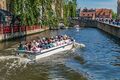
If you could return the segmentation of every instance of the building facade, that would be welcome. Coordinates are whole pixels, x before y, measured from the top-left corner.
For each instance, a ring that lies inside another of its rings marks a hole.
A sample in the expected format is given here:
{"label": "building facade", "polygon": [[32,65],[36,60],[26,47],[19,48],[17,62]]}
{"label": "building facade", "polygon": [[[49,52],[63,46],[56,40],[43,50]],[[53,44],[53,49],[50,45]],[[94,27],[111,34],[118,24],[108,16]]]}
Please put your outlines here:
{"label": "building facade", "polygon": [[103,18],[112,19],[112,10],[110,9],[96,9],[96,18]]}
{"label": "building facade", "polygon": [[95,12],[81,12],[80,16],[87,19],[95,19]]}
{"label": "building facade", "polygon": [[103,18],[112,19],[112,10],[110,9],[83,9],[80,13],[80,17],[90,19]]}
{"label": "building facade", "polygon": [[120,0],[118,0],[117,3],[117,16],[120,20]]}
{"label": "building facade", "polygon": [[88,9],[87,8],[83,9],[80,13],[80,17],[82,18],[91,19],[95,19],[95,10],[92,9]]}
{"label": "building facade", "polygon": [[0,0],[0,9],[2,9],[6,10],[6,0]]}

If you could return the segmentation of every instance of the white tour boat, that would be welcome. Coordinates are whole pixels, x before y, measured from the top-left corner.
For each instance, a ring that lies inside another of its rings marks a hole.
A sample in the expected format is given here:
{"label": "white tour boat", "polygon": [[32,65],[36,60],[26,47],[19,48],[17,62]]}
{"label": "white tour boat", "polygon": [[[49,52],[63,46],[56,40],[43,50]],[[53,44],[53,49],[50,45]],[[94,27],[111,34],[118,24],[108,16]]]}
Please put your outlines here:
{"label": "white tour boat", "polygon": [[[70,50],[75,46],[77,46],[74,44],[78,44],[74,41],[70,41],[68,42],[67,42],[63,44],[53,47],[50,48],[37,51],[33,51],[21,50],[16,49],[15,51],[18,55],[19,54],[20,57],[25,57],[29,59],[36,60],[38,59],[47,57],[57,53]],[[79,44],[80,47],[85,47],[85,45],[83,44]]]}

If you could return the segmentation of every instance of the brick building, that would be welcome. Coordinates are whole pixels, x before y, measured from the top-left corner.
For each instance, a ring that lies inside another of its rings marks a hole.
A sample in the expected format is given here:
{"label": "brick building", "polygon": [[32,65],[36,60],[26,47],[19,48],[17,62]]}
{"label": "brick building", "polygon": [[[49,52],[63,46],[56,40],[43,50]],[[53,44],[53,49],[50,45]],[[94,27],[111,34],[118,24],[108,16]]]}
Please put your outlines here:
{"label": "brick building", "polygon": [[111,19],[112,17],[112,10],[110,9],[88,9],[87,8],[83,9],[80,13],[80,17],[86,18],[89,19],[104,18],[108,18]]}
{"label": "brick building", "polygon": [[84,9],[80,12],[80,17],[90,19],[95,19],[95,10],[91,9],[87,10],[89,9],[86,8]]}

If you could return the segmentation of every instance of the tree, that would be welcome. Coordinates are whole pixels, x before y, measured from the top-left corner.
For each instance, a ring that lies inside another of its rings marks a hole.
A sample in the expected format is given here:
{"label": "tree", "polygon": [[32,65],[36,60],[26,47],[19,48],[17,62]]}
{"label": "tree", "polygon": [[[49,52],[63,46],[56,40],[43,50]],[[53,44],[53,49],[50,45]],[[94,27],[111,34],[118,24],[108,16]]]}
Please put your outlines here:
{"label": "tree", "polygon": [[117,12],[116,14],[113,10],[112,12],[112,19],[117,19]]}
{"label": "tree", "polygon": [[76,10],[77,4],[76,0],[64,0],[64,21],[65,25],[68,25],[68,19],[71,18],[76,17]]}
{"label": "tree", "polygon": [[[68,21],[67,21],[69,17],[75,17],[76,15],[76,9],[77,3],[76,5],[76,0],[70,0],[72,1],[68,0],[10,0],[9,3],[10,1],[9,7],[10,5],[10,11],[16,15],[17,16],[19,16],[21,21],[20,20],[20,25],[42,25],[53,26],[57,26],[58,23],[63,19],[64,19],[66,25]],[[55,6],[55,8],[52,7]],[[61,15],[64,14],[63,16]]]}

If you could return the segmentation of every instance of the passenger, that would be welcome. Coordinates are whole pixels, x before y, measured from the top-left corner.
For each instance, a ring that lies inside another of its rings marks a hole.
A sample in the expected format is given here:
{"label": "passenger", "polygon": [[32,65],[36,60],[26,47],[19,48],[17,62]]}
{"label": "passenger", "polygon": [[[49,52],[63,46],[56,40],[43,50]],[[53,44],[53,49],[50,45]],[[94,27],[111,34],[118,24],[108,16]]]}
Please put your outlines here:
{"label": "passenger", "polygon": [[28,43],[26,42],[24,46],[25,50],[28,50]]}
{"label": "passenger", "polygon": [[47,42],[48,40],[48,43],[51,43],[51,38],[48,38]]}
{"label": "passenger", "polygon": [[41,45],[42,49],[43,49],[47,48],[45,47],[45,43],[42,43]]}
{"label": "passenger", "polygon": [[39,42],[39,39],[37,42],[36,40],[36,45],[38,48],[39,44],[40,40]]}
{"label": "passenger", "polygon": [[56,46],[59,46],[59,41],[54,42],[56,43]]}
{"label": "passenger", "polygon": [[63,38],[65,41],[67,39],[67,35],[64,35]]}
{"label": "passenger", "polygon": [[58,40],[62,39],[61,38],[60,34],[59,36],[58,34]]}
{"label": "passenger", "polygon": [[48,43],[47,45],[46,43],[46,47],[47,49],[51,48],[50,43]]}
{"label": "passenger", "polygon": [[44,37],[43,37],[42,41],[43,39],[43,41],[47,39]]}
{"label": "passenger", "polygon": [[40,49],[41,45],[41,40],[39,40],[38,42],[38,46]]}
{"label": "passenger", "polygon": [[21,42],[19,45],[18,49],[21,50],[25,50],[32,51],[30,50],[34,51],[38,51],[43,49],[47,49],[58,46],[70,43],[72,40],[73,42],[73,39],[66,35],[63,36],[59,35],[58,36],[49,38],[45,38],[45,37],[41,39],[36,41],[37,40],[33,40],[33,41],[28,43],[26,42],[24,46]]}
{"label": "passenger", "polygon": [[37,47],[35,46],[34,46],[30,49],[33,51],[37,51]]}
{"label": "passenger", "polygon": [[60,40],[63,41],[63,36],[62,37],[61,35]]}
{"label": "passenger", "polygon": [[57,43],[53,42],[55,43],[52,43],[55,48],[57,45]]}
{"label": "passenger", "polygon": [[28,44],[28,51],[31,51],[32,45],[32,43],[30,41]]}
{"label": "passenger", "polygon": [[41,39],[40,41],[42,45],[44,43],[45,42]]}
{"label": "passenger", "polygon": [[65,45],[63,44],[65,43],[63,39],[61,42],[61,45]]}
{"label": "passenger", "polygon": [[33,39],[32,46],[37,46],[37,42],[34,40]]}
{"label": "passenger", "polygon": [[50,42],[50,48],[55,47],[52,42],[51,44]]}

